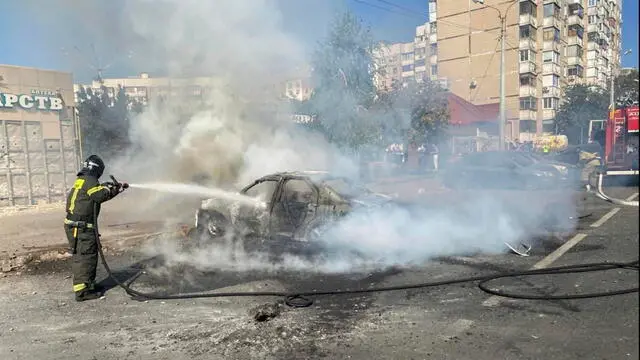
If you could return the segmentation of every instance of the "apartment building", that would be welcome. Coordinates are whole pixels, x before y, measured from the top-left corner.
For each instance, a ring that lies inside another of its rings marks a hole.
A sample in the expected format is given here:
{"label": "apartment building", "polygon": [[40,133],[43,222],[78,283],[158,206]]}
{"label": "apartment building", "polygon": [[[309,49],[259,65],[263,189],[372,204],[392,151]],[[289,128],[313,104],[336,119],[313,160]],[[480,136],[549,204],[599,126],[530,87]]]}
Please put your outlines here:
{"label": "apartment building", "polygon": [[530,137],[535,134],[554,131],[554,117],[561,100],[562,88],[568,84],[587,83],[607,88],[612,74],[620,65],[621,0],[485,0],[483,5],[472,0],[429,0],[430,20],[431,27],[436,29],[437,42],[431,44],[431,56],[437,64],[437,77],[448,84],[450,90],[467,101],[479,105],[499,102],[500,78],[500,42],[501,16],[506,21],[505,53],[505,86],[507,115],[506,136],[513,139]]}
{"label": "apartment building", "polygon": [[118,88],[122,87],[129,98],[140,103],[145,105],[153,98],[165,96],[185,96],[201,97],[209,86],[214,85],[215,79],[210,77],[176,78],[160,77],[156,78],[152,77],[147,73],[142,73],[138,76],[123,78],[105,78],[100,81],[95,80],[90,84],[73,84],[76,104],[79,100],[77,94],[81,87],[95,91],[100,91],[104,85],[110,96],[114,96]]}
{"label": "apartment building", "polygon": [[429,62],[429,52],[428,48],[430,32],[431,34],[429,23],[416,27],[414,42],[401,43],[381,44],[374,55],[376,62],[378,72],[375,78],[376,86],[381,89],[390,89],[394,83],[402,83],[408,81],[409,79],[419,81],[431,78],[432,65]]}

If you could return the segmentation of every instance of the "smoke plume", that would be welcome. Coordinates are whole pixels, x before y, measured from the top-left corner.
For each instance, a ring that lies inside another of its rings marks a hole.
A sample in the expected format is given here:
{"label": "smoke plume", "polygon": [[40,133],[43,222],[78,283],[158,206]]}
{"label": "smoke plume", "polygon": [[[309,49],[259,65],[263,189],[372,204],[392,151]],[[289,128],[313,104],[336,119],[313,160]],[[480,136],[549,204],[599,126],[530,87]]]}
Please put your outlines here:
{"label": "smoke plume", "polygon": [[[160,69],[178,84],[185,78],[202,77],[197,81],[202,90],[162,97],[156,95],[142,114],[132,120],[129,135],[133,146],[131,151],[119,159],[110,159],[110,171],[126,176],[128,181],[140,183],[199,182],[209,187],[236,189],[263,175],[277,171],[308,169],[327,170],[350,177],[358,173],[358,162],[333,147],[322,136],[296,129],[288,115],[294,111],[278,99],[283,81],[299,75],[289,71],[309,63],[305,44],[283,29],[282,13],[274,1],[204,0],[125,1],[121,22],[129,28],[128,41],[136,50],[135,62],[151,69]],[[155,243],[147,250],[154,254],[163,253],[170,263],[189,264],[207,270],[217,269],[256,270],[303,269],[332,272],[393,265],[408,265],[439,256],[478,252],[503,252],[505,242],[516,242],[544,234],[544,207],[535,207],[523,199],[516,205],[508,204],[489,194],[479,193],[448,207],[416,211],[400,207],[353,213],[337,223],[324,237],[330,255],[310,256],[288,255],[274,263],[263,253],[251,253],[225,243],[211,245],[195,250],[180,249],[174,241]],[[137,195],[131,192],[131,206],[163,216],[175,209],[183,194]],[[198,197],[192,198],[183,206],[186,221],[191,223]],[[336,88],[329,98],[341,98],[341,89]],[[567,220],[572,211],[567,210],[556,216]],[[167,95],[177,88],[166,87]]]}

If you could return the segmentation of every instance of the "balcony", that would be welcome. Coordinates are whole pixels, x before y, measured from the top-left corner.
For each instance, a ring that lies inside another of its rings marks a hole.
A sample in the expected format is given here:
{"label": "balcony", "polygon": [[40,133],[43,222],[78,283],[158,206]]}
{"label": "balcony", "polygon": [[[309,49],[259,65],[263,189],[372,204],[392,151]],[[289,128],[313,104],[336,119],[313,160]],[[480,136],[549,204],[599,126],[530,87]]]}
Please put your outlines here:
{"label": "balcony", "polygon": [[567,25],[582,25],[583,18],[578,15],[569,15],[567,19]]}
{"label": "balcony", "polygon": [[536,97],[537,95],[537,90],[535,86],[527,85],[521,85],[519,89],[519,96],[522,97]]}
{"label": "balcony", "polygon": [[577,36],[569,36],[567,39],[567,44],[568,46],[575,45],[583,46],[583,39]]}
{"label": "balcony", "polygon": [[537,111],[528,109],[530,110],[520,110],[519,113],[519,120],[537,120]]}
{"label": "balcony", "polygon": [[597,24],[588,24],[587,27],[587,33],[596,32],[598,31],[598,27]]}
{"label": "balcony", "polygon": [[544,109],[543,112],[543,121],[546,120],[552,120],[555,118],[556,114],[556,110],[552,109]]}
{"label": "balcony", "polygon": [[562,28],[561,23],[559,18],[554,16],[550,16],[552,17],[545,17],[543,20],[543,26],[546,27],[554,27],[558,29],[560,29]]}
{"label": "balcony", "polygon": [[523,62],[520,62],[519,67],[519,73],[521,74],[528,73],[537,74],[537,68],[535,63],[531,61],[527,61]]}
{"label": "balcony", "polygon": [[587,44],[587,50],[595,50],[599,51],[600,50],[600,46],[595,42],[589,41]]}
{"label": "balcony", "polygon": [[520,39],[519,44],[519,49],[522,50],[536,50],[537,46],[536,42],[533,39],[529,38],[523,38],[525,39]]}
{"label": "balcony", "polygon": [[567,65],[571,66],[574,65],[578,65],[583,66],[583,61],[581,57],[575,56],[569,56],[571,57],[567,57]]}
{"label": "balcony", "polygon": [[543,50],[546,51],[553,51],[560,52],[560,46],[559,42],[555,41],[544,41],[543,44]]}
{"label": "balcony", "polygon": [[543,74],[551,74],[562,75],[562,69],[560,65],[556,63],[550,62],[546,63],[543,63]]}
{"label": "balcony", "polygon": [[430,60],[430,64],[437,64],[437,59],[438,61],[437,55],[431,55],[429,59]]}
{"label": "balcony", "polygon": [[519,18],[519,25],[530,25],[536,28],[538,27],[537,20],[533,15],[529,14],[521,14]]}
{"label": "balcony", "polygon": [[436,32],[429,34],[429,43],[437,43],[437,32]]}
{"label": "balcony", "polygon": [[550,97],[559,98],[560,96],[560,87],[556,86],[547,86],[542,88],[542,93],[544,97]]}

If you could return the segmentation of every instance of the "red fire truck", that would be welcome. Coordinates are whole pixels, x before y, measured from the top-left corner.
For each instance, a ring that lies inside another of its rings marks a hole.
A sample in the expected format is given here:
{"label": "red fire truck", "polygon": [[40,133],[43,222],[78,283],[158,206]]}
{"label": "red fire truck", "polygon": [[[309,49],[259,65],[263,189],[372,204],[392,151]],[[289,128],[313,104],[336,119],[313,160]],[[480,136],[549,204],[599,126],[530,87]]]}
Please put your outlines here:
{"label": "red fire truck", "polygon": [[599,143],[604,149],[604,156],[603,160],[606,170],[606,175],[639,175],[638,161],[639,157],[638,149],[639,143],[639,106],[635,104],[616,109],[614,112],[610,112],[608,120],[592,120],[590,124],[589,133],[590,141]]}

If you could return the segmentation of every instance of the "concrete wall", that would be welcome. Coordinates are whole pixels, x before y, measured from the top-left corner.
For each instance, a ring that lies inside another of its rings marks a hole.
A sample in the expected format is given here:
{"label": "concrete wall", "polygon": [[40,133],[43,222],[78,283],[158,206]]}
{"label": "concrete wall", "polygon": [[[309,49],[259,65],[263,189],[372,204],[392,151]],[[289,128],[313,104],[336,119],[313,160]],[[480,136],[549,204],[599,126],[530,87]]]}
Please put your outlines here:
{"label": "concrete wall", "polygon": [[[77,138],[77,122],[74,115],[73,83],[71,74],[59,72],[12,66],[0,65],[0,149],[0,207],[55,202],[64,200],[66,191],[72,185],[80,160],[79,142]],[[19,102],[11,102],[12,94],[21,97]],[[62,99],[61,106],[55,106],[59,101],[51,98]],[[36,96],[40,96],[40,102]]]}

